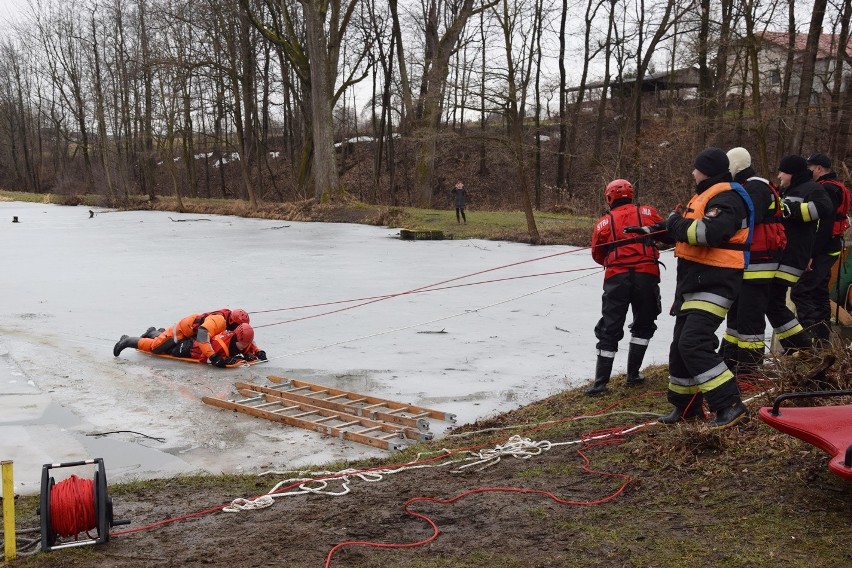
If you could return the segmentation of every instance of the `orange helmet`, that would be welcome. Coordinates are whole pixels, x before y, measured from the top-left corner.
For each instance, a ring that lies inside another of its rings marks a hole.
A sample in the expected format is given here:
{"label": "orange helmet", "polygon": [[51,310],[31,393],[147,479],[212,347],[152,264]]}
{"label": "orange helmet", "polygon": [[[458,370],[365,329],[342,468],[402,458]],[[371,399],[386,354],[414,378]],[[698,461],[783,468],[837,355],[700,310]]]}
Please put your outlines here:
{"label": "orange helmet", "polygon": [[231,311],[229,316],[228,323],[229,327],[232,326],[238,326],[241,324],[245,324],[249,323],[250,319],[248,314],[245,310],[241,309],[236,309]]}
{"label": "orange helmet", "polygon": [[242,323],[235,329],[233,333],[236,338],[237,342],[246,346],[252,343],[254,336],[254,331],[252,327],[247,323]]}
{"label": "orange helmet", "polygon": [[610,205],[617,200],[626,198],[632,200],[634,195],[634,190],[632,184],[628,181],[624,179],[617,179],[612,181],[606,186],[605,193],[605,198],[608,205]]}

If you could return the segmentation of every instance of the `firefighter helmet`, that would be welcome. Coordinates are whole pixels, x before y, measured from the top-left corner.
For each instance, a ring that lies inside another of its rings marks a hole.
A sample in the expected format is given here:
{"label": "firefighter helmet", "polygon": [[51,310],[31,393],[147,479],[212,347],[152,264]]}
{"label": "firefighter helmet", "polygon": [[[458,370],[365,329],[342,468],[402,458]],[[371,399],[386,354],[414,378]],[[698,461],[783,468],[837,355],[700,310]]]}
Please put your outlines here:
{"label": "firefighter helmet", "polygon": [[241,309],[235,309],[230,312],[228,323],[229,327],[234,326],[238,326],[241,324],[245,324],[249,323],[250,319],[248,314],[245,310]]}
{"label": "firefighter helmet", "polygon": [[252,327],[247,323],[241,323],[234,331],[234,335],[238,343],[246,346],[252,343],[254,336],[254,331]]}
{"label": "firefighter helmet", "polygon": [[605,193],[605,198],[608,205],[610,205],[617,200],[626,198],[632,200],[634,195],[634,190],[632,184],[628,181],[624,179],[617,179],[612,181],[606,186]]}

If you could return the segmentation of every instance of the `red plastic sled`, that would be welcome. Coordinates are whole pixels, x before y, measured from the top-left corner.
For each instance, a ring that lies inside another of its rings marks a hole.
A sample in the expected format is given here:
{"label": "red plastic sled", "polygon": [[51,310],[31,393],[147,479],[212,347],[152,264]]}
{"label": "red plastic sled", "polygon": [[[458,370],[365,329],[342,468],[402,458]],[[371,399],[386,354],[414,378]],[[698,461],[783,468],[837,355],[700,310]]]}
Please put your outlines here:
{"label": "red plastic sled", "polygon": [[784,400],[794,399],[831,397],[852,395],[852,391],[819,391],[821,392],[783,394],[776,399],[772,407],[762,407],[759,411],[759,418],[775,429],[800,439],[821,449],[830,455],[828,467],[831,472],[845,479],[852,480],[852,405],[836,406],[794,407],[779,408]]}
{"label": "red plastic sled", "polygon": [[[137,352],[156,357],[164,358],[187,363],[208,364],[206,361],[201,361],[194,358],[188,358],[178,357],[167,354],[158,354],[137,349]],[[237,368],[250,366],[264,361],[257,359],[250,361],[240,359],[235,363],[227,366],[227,368]]]}

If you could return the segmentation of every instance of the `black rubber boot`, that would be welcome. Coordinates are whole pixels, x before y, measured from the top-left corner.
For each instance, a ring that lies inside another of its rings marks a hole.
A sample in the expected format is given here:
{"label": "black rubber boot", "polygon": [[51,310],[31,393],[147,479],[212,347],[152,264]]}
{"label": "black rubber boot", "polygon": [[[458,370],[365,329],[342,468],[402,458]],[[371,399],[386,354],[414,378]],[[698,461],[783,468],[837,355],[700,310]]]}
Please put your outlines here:
{"label": "black rubber boot", "polygon": [[596,366],[595,379],[591,388],[586,391],[587,396],[594,396],[606,392],[607,388],[606,386],[609,381],[614,361],[614,357],[606,357],[598,354]]}
{"label": "black rubber boot", "polygon": [[748,420],[748,411],[746,406],[738,399],[731,405],[725,407],[716,412],[716,417],[707,425],[711,429],[723,429]]}
{"label": "black rubber boot", "polygon": [[658,422],[665,424],[674,424],[680,421],[688,421],[703,420],[705,417],[701,401],[697,401],[685,410],[675,406],[670,413],[658,417]]}
{"label": "black rubber boot", "polygon": [[115,344],[113,352],[115,357],[119,356],[122,350],[129,347],[136,348],[138,344],[140,338],[136,337],[130,337],[124,334],[116,344]]}
{"label": "black rubber boot", "polygon": [[140,336],[143,338],[148,338],[153,339],[157,337],[161,332],[157,330],[157,328],[152,326],[147,329],[145,333]]}
{"label": "black rubber boot", "polygon": [[639,372],[647,349],[647,344],[641,344],[630,342],[629,347],[627,365],[627,369],[626,386],[635,386],[644,383],[645,377]]}

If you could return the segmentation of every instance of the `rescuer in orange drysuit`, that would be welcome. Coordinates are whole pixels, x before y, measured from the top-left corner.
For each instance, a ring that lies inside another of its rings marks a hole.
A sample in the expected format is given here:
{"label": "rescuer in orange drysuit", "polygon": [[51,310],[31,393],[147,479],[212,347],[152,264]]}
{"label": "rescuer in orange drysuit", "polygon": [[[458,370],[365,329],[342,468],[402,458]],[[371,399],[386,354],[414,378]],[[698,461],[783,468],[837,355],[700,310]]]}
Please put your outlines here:
{"label": "rescuer in orange drysuit", "polygon": [[226,366],[225,361],[215,351],[210,342],[213,338],[226,331],[235,330],[240,324],[249,323],[248,313],[242,309],[222,309],[215,311],[190,315],[180,320],[177,324],[162,331],[157,336],[152,338],[154,328],[150,328],[142,337],[131,337],[124,334],[114,347],[113,353],[117,358],[123,349],[130,347],[156,354],[170,354],[180,341],[187,339],[194,339],[201,354],[213,364],[218,367],[222,368]]}

